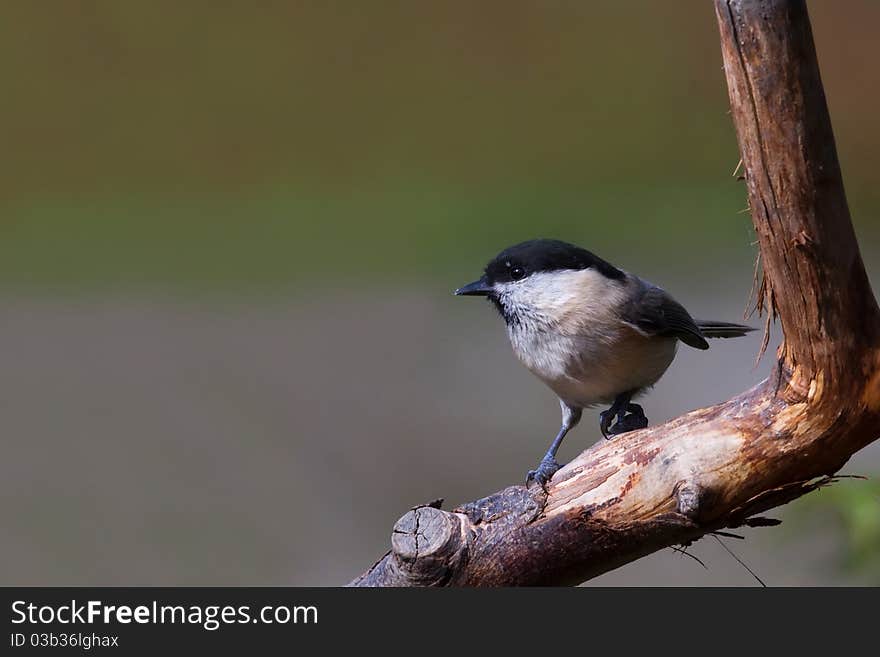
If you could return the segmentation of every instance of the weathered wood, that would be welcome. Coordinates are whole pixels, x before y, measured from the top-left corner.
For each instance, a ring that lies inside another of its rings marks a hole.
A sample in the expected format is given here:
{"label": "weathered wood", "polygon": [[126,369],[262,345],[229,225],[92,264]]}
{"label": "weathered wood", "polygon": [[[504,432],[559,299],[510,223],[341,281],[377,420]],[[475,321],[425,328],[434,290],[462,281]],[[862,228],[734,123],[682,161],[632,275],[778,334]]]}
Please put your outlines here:
{"label": "weathered wood", "polygon": [[758,306],[780,318],[784,336],[774,376],[725,403],[691,412],[667,423],[597,443],[559,471],[545,490],[515,486],[448,512],[431,507],[414,508],[395,526],[391,551],[352,584],[360,586],[576,584],[667,546],[687,543],[721,528],[764,523],[756,514],[785,503],[829,481],[853,453],[880,435],[880,313],[869,285],[851,223],[805,4],[798,0],[715,0],[724,66],[762,261]]}

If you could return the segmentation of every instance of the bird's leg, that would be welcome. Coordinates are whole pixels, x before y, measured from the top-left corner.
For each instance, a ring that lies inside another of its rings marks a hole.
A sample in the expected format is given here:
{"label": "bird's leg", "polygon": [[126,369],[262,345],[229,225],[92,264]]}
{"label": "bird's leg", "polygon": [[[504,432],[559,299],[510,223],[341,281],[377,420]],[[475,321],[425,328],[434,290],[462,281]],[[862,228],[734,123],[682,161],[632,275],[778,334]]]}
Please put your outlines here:
{"label": "bird's leg", "polygon": [[599,417],[600,421],[600,430],[603,436],[607,441],[615,432],[610,429],[611,425],[615,418],[620,416],[625,410],[633,394],[628,392],[617,396],[609,409],[600,413]]}
{"label": "bird's leg", "polygon": [[562,409],[562,426],[536,469],[528,472],[527,482],[535,481],[543,488],[560,467],[556,460],[556,454],[563,440],[568,432],[577,425],[581,418],[582,409],[570,407],[560,400],[560,405]]}

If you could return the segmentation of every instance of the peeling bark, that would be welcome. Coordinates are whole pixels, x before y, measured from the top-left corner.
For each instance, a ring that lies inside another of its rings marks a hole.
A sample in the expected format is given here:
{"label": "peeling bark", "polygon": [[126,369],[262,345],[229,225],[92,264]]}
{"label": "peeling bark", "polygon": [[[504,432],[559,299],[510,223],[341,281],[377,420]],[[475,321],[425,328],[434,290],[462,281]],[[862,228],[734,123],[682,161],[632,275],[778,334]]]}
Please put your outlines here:
{"label": "peeling bark", "polygon": [[480,586],[577,584],[665,547],[687,543],[722,528],[774,524],[756,515],[829,483],[851,455],[880,435],[880,313],[867,279],[850,218],[805,3],[799,0],[715,0],[724,66],[762,264],[757,307],[779,318],[785,336],[773,376],[727,402],[688,413],[664,424],[599,442],[556,473],[547,488],[514,486],[446,513],[435,506],[416,507],[397,522],[392,537],[392,550],[351,584],[357,586]]}

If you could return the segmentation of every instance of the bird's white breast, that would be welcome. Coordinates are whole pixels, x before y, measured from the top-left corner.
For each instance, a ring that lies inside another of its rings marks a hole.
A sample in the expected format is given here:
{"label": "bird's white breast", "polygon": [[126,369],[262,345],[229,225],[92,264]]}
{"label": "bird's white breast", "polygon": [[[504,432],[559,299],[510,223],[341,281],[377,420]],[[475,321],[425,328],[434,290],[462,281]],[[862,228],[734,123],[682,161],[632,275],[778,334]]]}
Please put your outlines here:
{"label": "bird's white breast", "polygon": [[609,279],[591,269],[534,274],[525,280],[507,284],[501,292],[500,301],[509,310],[515,310],[515,316],[508,323],[508,334],[516,356],[533,373],[545,382],[567,404],[580,407],[612,402],[619,393],[650,387],[660,378],[674,358],[676,346],[675,338],[648,337],[621,319],[617,311],[626,301],[627,282]]}

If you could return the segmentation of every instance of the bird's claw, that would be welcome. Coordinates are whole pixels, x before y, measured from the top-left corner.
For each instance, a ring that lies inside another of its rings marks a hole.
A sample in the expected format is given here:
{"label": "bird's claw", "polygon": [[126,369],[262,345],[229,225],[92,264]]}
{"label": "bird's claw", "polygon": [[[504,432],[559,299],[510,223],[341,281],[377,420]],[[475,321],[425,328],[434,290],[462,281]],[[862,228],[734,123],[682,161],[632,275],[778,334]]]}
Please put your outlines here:
{"label": "bird's claw", "polygon": [[616,414],[616,412],[612,409],[608,409],[608,410],[601,412],[599,416],[600,422],[600,430],[603,436],[608,441],[614,432],[610,430],[610,426]]}
{"label": "bird's claw", "polygon": [[[618,412],[614,406],[607,410],[600,413],[600,430],[603,436],[606,440],[610,440],[612,436],[636,430],[642,429],[648,426],[648,421],[640,405],[634,404],[628,404],[626,409]],[[618,421],[612,426],[611,424],[616,415]]]}
{"label": "bird's claw", "polygon": [[530,470],[527,475],[527,485],[533,481],[539,484],[543,489],[552,477],[561,467],[558,462],[552,459],[543,459],[535,470]]}
{"label": "bird's claw", "polygon": [[648,426],[648,420],[644,414],[630,413],[625,416],[618,419],[617,423],[609,429],[609,435],[616,435],[645,428]]}

